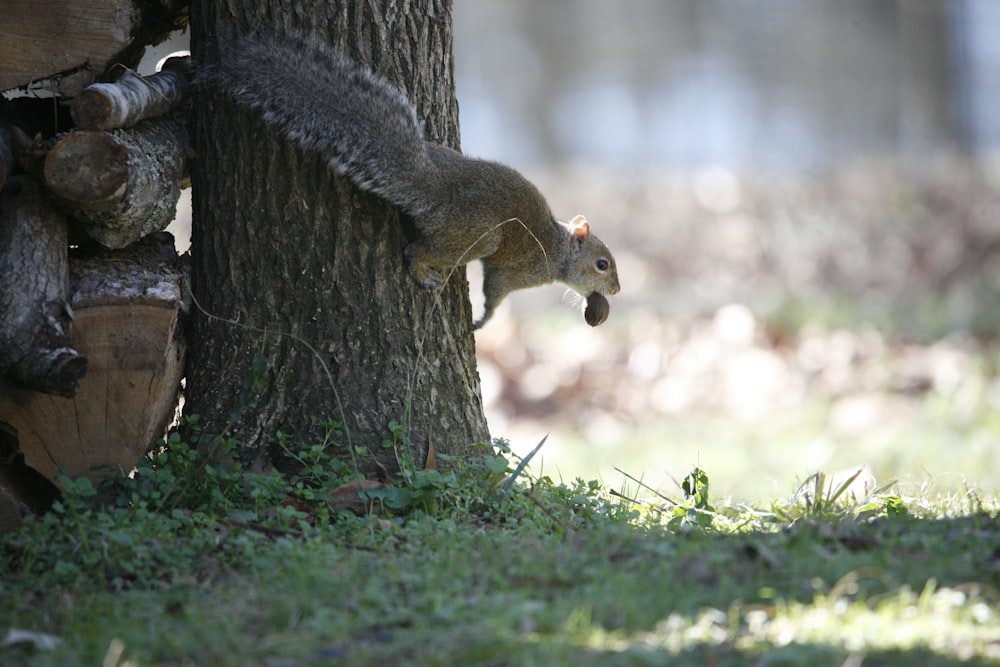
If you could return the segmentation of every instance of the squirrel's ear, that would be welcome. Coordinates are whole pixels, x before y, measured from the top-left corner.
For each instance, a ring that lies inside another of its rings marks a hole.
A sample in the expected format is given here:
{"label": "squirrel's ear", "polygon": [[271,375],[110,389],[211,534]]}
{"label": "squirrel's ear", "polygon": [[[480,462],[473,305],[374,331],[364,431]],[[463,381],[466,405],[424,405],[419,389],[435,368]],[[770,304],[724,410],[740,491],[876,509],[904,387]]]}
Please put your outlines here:
{"label": "squirrel's ear", "polygon": [[589,223],[583,215],[576,215],[570,222],[570,228],[575,239],[581,241],[585,239],[589,236]]}

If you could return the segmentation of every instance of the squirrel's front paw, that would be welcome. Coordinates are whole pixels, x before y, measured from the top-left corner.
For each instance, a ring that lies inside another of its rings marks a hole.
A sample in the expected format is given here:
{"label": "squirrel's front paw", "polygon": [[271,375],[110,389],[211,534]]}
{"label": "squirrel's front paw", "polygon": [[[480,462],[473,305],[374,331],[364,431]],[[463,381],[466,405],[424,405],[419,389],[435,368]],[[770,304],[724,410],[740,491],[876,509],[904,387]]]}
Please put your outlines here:
{"label": "squirrel's front paw", "polygon": [[440,271],[433,267],[429,264],[421,260],[426,258],[426,254],[423,253],[420,245],[416,243],[412,243],[405,248],[405,253],[409,270],[413,278],[426,289],[430,290],[435,289],[439,289],[443,286],[445,281]]}
{"label": "squirrel's front paw", "polygon": [[412,276],[420,285],[429,290],[440,289],[444,284],[444,280],[440,272],[428,265],[410,261],[409,264],[409,269]]}

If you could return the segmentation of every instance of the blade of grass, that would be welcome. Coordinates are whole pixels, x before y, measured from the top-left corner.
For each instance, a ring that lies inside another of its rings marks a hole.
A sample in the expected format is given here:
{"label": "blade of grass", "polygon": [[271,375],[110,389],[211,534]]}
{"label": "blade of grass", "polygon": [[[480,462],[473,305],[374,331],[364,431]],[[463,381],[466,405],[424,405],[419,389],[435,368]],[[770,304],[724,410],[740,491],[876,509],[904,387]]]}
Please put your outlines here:
{"label": "blade of grass", "polygon": [[515,481],[520,474],[545,443],[548,437],[547,433],[529,454],[522,459],[500,491],[499,495],[501,498],[505,497],[513,485]]}

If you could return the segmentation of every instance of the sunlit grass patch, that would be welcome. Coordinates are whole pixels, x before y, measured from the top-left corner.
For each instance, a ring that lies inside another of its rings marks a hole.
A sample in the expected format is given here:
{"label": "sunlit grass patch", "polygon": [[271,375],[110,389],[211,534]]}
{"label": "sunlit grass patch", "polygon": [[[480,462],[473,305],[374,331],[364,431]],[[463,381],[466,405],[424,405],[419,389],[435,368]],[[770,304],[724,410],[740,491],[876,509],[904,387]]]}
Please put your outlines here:
{"label": "sunlit grass patch", "polygon": [[810,602],[777,601],[746,606],[735,606],[727,610],[708,609],[690,617],[674,613],[656,624],[652,630],[629,635],[609,634],[598,628],[588,635],[576,628],[573,634],[586,637],[587,645],[621,652],[635,647],[662,649],[674,654],[710,646],[741,654],[758,656],[779,651],[786,661],[797,654],[803,658],[815,653],[815,646],[825,646],[844,656],[921,649],[931,653],[964,661],[977,657],[1000,660],[1000,620],[995,609],[995,595],[988,598],[976,584],[961,588],[937,588],[932,579],[920,593],[905,586],[868,600],[860,600],[850,594],[852,588],[849,577],[825,594],[819,594]]}

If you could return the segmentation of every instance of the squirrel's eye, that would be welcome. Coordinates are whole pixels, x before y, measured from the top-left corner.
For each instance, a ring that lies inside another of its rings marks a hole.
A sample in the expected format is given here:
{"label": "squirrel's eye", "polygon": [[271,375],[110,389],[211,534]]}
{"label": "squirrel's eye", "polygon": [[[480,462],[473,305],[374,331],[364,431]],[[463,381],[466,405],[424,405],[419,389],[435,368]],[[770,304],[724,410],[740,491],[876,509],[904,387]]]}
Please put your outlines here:
{"label": "squirrel's eye", "polygon": [[609,263],[607,259],[601,258],[595,261],[595,266],[598,271],[602,272],[606,271],[609,267]]}

